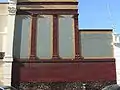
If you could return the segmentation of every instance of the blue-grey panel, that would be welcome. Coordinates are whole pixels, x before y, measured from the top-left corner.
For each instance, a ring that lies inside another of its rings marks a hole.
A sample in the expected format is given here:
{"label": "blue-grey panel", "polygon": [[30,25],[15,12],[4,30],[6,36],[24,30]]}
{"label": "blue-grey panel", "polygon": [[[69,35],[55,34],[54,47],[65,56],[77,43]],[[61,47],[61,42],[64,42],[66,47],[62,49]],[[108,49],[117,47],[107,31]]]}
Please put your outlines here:
{"label": "blue-grey panel", "polygon": [[87,57],[112,57],[113,55],[113,46],[111,45],[112,41],[112,34],[108,33],[103,33],[105,32],[101,33],[82,33],[81,36],[82,52],[82,56]]}
{"label": "blue-grey panel", "polygon": [[74,58],[74,41],[73,28],[74,28],[73,25],[73,19],[70,15],[66,15],[62,17],[59,17],[59,53],[60,57],[65,58]]}
{"label": "blue-grey panel", "polygon": [[52,43],[52,36],[51,35],[53,30],[52,29],[53,25],[52,27],[52,21],[51,16],[47,15],[42,16],[38,17],[37,24],[37,57],[42,58],[52,58],[52,51],[51,53],[52,49],[51,51],[52,47],[51,45]]}
{"label": "blue-grey panel", "polygon": [[30,33],[30,29],[31,27],[30,26],[31,18],[27,16],[23,15],[17,15],[16,18],[15,26],[14,37],[14,45],[13,49],[14,47],[13,53],[14,57],[20,58],[18,57],[23,58],[28,58],[29,56],[29,49],[30,45],[29,47],[29,42],[30,36],[29,38]]}
{"label": "blue-grey panel", "polygon": [[30,46],[30,42],[29,42],[31,38],[30,38],[31,24],[31,17],[29,16],[23,16],[25,15],[21,16],[22,18],[22,30],[21,43],[21,48],[20,57],[23,58],[28,58],[29,57],[29,53],[31,52],[29,52]]}
{"label": "blue-grey panel", "polygon": [[14,35],[13,48],[13,57],[16,58],[20,58],[20,54],[21,40],[22,26],[22,18],[21,17],[17,15],[15,20],[15,24]]}

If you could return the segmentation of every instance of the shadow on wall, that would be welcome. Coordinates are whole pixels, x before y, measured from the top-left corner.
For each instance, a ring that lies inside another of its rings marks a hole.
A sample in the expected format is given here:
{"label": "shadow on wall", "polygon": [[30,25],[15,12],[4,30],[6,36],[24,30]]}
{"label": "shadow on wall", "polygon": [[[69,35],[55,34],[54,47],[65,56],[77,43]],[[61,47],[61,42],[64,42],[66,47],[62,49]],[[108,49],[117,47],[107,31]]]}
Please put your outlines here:
{"label": "shadow on wall", "polygon": [[116,43],[114,44],[116,47],[120,47],[120,43]]}

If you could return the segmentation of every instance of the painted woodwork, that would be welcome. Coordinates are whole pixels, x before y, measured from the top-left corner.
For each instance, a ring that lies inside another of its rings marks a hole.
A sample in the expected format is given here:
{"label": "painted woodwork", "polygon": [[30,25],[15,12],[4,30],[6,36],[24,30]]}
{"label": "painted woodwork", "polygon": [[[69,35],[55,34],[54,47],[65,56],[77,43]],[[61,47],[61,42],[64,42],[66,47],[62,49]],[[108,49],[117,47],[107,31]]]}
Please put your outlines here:
{"label": "painted woodwork", "polygon": [[[53,14],[54,13],[53,18],[53,59],[56,59],[54,58],[59,59],[60,58],[59,55],[58,51],[59,52],[58,48],[59,46],[59,41],[58,36],[59,38],[58,32],[59,34],[58,29],[58,25],[57,25],[59,22],[58,17],[59,13],[61,14],[65,14],[61,12],[64,11],[70,11],[71,14],[70,15],[72,14],[73,15],[73,19],[75,24],[71,25],[74,27],[74,31],[72,31],[76,33],[74,35],[75,37],[75,41],[75,45],[72,46],[75,47],[75,54],[76,52],[75,56],[77,60],[78,59],[80,59],[80,55],[81,56],[79,52],[79,47],[78,43],[79,45],[78,41],[76,41],[77,40],[79,39],[78,30],[77,25],[78,27],[77,22],[78,24],[78,18],[75,17],[78,15],[74,14],[76,15],[73,14],[77,12],[72,13],[72,11],[75,11],[73,10],[65,10],[59,11],[59,10],[56,12],[60,12],[58,13],[52,12],[50,9],[51,12],[48,14]],[[31,32],[31,40],[31,44],[35,44],[30,46],[33,47],[31,49],[31,53],[34,53],[32,52],[37,53],[35,52],[36,50],[35,51],[36,45],[36,38],[35,40],[36,37],[34,39],[34,41],[32,36],[37,36],[36,35],[36,21],[33,21],[32,19],[32,24],[33,22],[32,27],[33,29],[33,26],[35,30],[31,29],[35,32]],[[31,11],[28,10],[29,13],[27,13],[28,15],[33,14],[34,15],[35,14],[36,15],[35,18],[37,18],[37,15],[41,15],[42,14],[39,14],[43,12],[38,11],[39,13],[34,13],[36,12],[29,10]],[[24,13],[25,10],[23,11],[20,10],[20,11],[18,9],[18,14],[17,12],[18,15]],[[69,15],[67,14],[69,13],[65,12],[66,15]],[[34,60],[36,57],[36,55],[33,56],[35,57]],[[73,59],[76,59],[75,58],[70,58]],[[19,12],[21,12],[23,13],[19,13]],[[43,13],[44,14],[46,15],[47,14]],[[74,40],[74,37],[71,38],[73,38]],[[73,49],[74,51],[74,48]]]}
{"label": "painted woodwork", "polygon": [[36,35],[37,29],[36,31],[37,26],[36,28],[37,24],[36,26],[37,22],[37,15],[36,14],[32,14],[32,20],[31,33],[31,45],[30,50],[31,48],[30,53],[30,60],[32,60],[36,59]]}
{"label": "painted woodwork", "polygon": [[81,49],[82,51],[82,56],[84,56],[84,58],[112,58],[114,54],[112,53],[114,52],[113,49],[113,45],[111,45],[111,44],[113,40],[112,35],[112,31],[107,31],[107,29],[105,33],[105,31],[95,31],[91,30],[91,31],[82,30],[80,31],[81,41],[80,39],[82,47]]}
{"label": "painted woodwork", "polygon": [[52,15],[40,15],[38,16],[37,17],[37,35],[36,33],[37,39],[37,44],[36,48],[37,52],[36,50],[37,54],[37,57],[41,59],[47,58],[45,59],[51,59],[52,57],[52,47],[53,43],[52,45],[53,42],[52,37],[53,33],[52,35],[53,31],[53,21],[52,23],[53,20]]}
{"label": "painted woodwork", "polygon": [[[29,82],[27,81],[32,82],[65,82],[63,81],[69,82],[86,81],[90,80],[88,81],[106,80],[106,81],[109,80],[113,80],[117,79],[114,77],[116,77],[114,72],[115,70],[114,65],[114,61],[113,63],[109,62],[104,62],[94,63],[96,62],[92,63],[74,63],[70,62],[68,63],[48,63],[44,64],[33,63],[29,69],[29,67],[26,63],[23,68],[22,66],[20,70],[21,72],[20,77],[20,81],[25,82]],[[101,67],[105,69],[103,69],[101,71]],[[111,67],[109,68],[106,67]],[[99,69],[99,73],[98,71]],[[94,75],[94,79],[93,77]]]}
{"label": "painted woodwork", "polygon": [[[77,8],[73,9],[67,9],[69,8],[63,9],[44,9],[46,10],[40,9],[22,9],[18,8],[16,15],[30,15],[31,17],[31,21],[30,42],[30,57],[28,58],[14,58],[12,70],[12,85],[14,85],[22,83],[35,82],[33,83],[42,82],[75,82],[100,81],[115,81],[116,76],[115,73],[115,59],[113,58],[106,58],[86,59],[81,56],[81,37],[79,36],[78,23],[78,12]],[[57,5],[61,5],[63,3],[66,5],[70,4],[71,5],[76,5],[77,3],[69,2],[68,4],[65,2],[53,2],[53,4]],[[31,4],[34,5],[52,5],[52,3],[46,2],[40,3],[41,2],[37,2],[33,1],[35,2]],[[27,5],[31,3],[29,2],[19,2],[18,5],[23,5],[21,4]],[[45,47],[44,44],[48,44]],[[70,46],[69,46],[66,44],[70,44]],[[66,25],[68,26],[64,26],[64,24]],[[66,45],[69,47],[64,46]],[[47,20],[48,22],[45,21]],[[66,50],[65,52],[63,51]],[[41,52],[44,51],[46,52]]]}
{"label": "painted woodwork", "polygon": [[22,10],[27,9],[27,10],[34,9],[34,10],[37,9],[41,10],[50,9],[73,9],[73,10],[77,8],[77,5],[66,5],[68,6],[64,5],[31,5],[33,6],[29,5],[19,5],[16,7]]}
{"label": "painted woodwork", "polygon": [[74,32],[75,32],[74,27],[74,21],[73,17],[72,19],[73,15],[62,15],[60,16],[59,17],[59,26],[58,24],[59,30],[59,38],[58,36],[59,40],[59,56],[62,58],[70,58],[74,59],[75,57],[75,50],[74,46],[75,40],[74,35],[75,37]]}
{"label": "painted woodwork", "polygon": [[61,9],[53,9],[55,10],[51,9],[41,10],[37,9],[33,10],[35,9],[27,10],[26,9],[22,10],[18,9],[17,11],[17,15],[30,15],[31,13],[45,15],[52,15],[56,14],[61,15],[74,15],[78,13],[78,10],[76,9],[73,10],[69,9],[63,9],[65,10]]}
{"label": "painted woodwork", "polygon": [[[19,84],[23,82],[25,83],[29,82],[33,83],[32,82],[36,83],[39,82],[51,82],[49,83],[56,82],[85,82],[92,81],[90,82],[103,81],[114,81],[116,80],[115,69],[115,62],[114,58],[112,59],[89,59],[74,61],[69,60],[60,62],[62,61],[61,60],[57,61],[50,61],[40,60],[36,62],[34,61],[29,61],[24,62],[24,60],[16,61],[14,61],[13,66],[13,73],[12,77],[14,78],[12,82],[13,85]],[[98,71],[99,69],[99,73]],[[15,72],[17,73],[14,73]]]}
{"label": "painted woodwork", "polygon": [[15,24],[16,22],[15,26],[14,39],[14,45],[15,43],[13,51],[14,58],[29,58],[29,50],[30,44],[29,46],[30,42],[29,37],[30,37],[31,25],[31,16],[25,15],[17,15],[16,17]]}
{"label": "painted woodwork", "polygon": [[30,38],[31,24],[31,16],[27,15],[29,16],[21,16],[23,17],[22,28],[22,32],[21,36],[22,34],[21,41],[21,47],[20,58],[29,58],[30,54],[30,47],[29,49],[30,45]]}
{"label": "painted woodwork", "polygon": [[[75,37],[75,58],[78,59],[82,59],[83,57],[81,55],[81,42],[79,42],[80,37],[79,36],[78,23],[78,14],[77,14],[75,15],[74,16],[74,23]],[[80,48],[80,49],[79,50],[79,48]]]}
{"label": "painted woodwork", "polygon": [[17,6],[22,5],[78,5],[78,2],[72,2],[68,1],[70,2],[19,2],[18,1]]}
{"label": "painted woodwork", "polygon": [[[30,59],[34,59],[37,58],[36,54],[37,53],[35,52],[40,53],[35,50],[37,49],[39,51],[36,47],[38,46],[39,49],[40,47],[40,45],[35,45],[39,43],[36,43],[36,38],[38,41],[41,39],[42,41],[42,36],[40,39],[37,39],[36,36],[36,35],[39,36],[40,38],[41,34],[40,36],[36,34],[40,34],[38,33],[37,32],[37,23],[36,25],[37,21],[37,18],[38,14],[34,14],[36,15],[30,15],[32,16],[28,15],[33,18],[31,19],[33,20],[28,21],[29,26],[31,26],[32,27],[31,32],[31,40],[30,40],[31,42],[31,46],[25,47],[28,48],[30,47]],[[76,37],[74,33],[75,32],[77,36],[78,33],[76,33],[78,30],[76,27],[76,25],[74,23],[75,20],[74,15],[70,15],[71,17],[71,21],[70,28],[66,30],[65,31],[68,31],[66,32],[70,31],[71,28],[71,33],[68,34],[73,36],[68,36],[66,37],[65,32],[63,35],[65,36],[65,38],[67,38],[68,40],[66,41],[70,41],[72,45],[68,50],[72,49],[70,50],[72,51],[70,51],[72,55],[73,56],[69,56],[72,57],[74,57],[74,55],[75,52],[77,54],[75,54],[76,56],[75,57],[78,57],[76,60],[79,59],[80,54],[79,52],[78,45],[79,47],[77,40],[76,42]],[[59,47],[58,49],[59,45],[59,42],[60,44],[59,40],[60,36],[59,38],[59,32],[63,31],[62,30],[64,31],[64,28],[63,28],[58,32],[58,29],[60,29],[58,26],[58,25],[61,27],[63,26],[61,26],[58,24],[60,24],[59,20],[58,15],[53,15],[53,31],[52,33],[53,37],[52,36],[49,38],[53,38],[53,52],[53,58],[57,57],[59,60],[59,54],[60,56],[59,51]],[[19,52],[16,47],[15,45],[15,47],[17,52]],[[52,30],[52,28],[49,27],[47,28]],[[50,21],[52,26],[52,19]],[[52,53],[52,50],[48,49],[51,51],[48,51]],[[27,30],[29,30],[29,33],[30,31],[29,27]],[[27,49],[28,53],[26,54],[29,54],[29,52]],[[50,48],[52,48],[52,47],[49,47],[49,44],[48,47]],[[68,17],[68,21],[70,20]],[[27,39],[27,43],[28,41],[29,39]],[[74,51],[74,47],[75,47],[75,51]],[[23,55],[25,55],[24,53],[23,51]],[[24,58],[26,57],[22,57],[20,58]],[[44,57],[44,59],[48,59],[46,58]],[[19,48],[20,43],[18,46]],[[75,59],[75,58],[70,58],[73,59]],[[24,26],[26,24],[22,25]],[[50,39],[51,43],[52,43],[52,42]],[[68,14],[67,16],[69,16]],[[31,21],[31,23],[29,22]],[[21,22],[23,23],[25,22]],[[47,21],[46,23],[48,23]],[[62,37],[63,39],[64,37]],[[75,41],[75,45],[74,44]],[[22,50],[24,50],[23,48]],[[67,22],[67,19],[66,20]],[[24,44],[25,46],[25,43]],[[65,47],[65,44],[64,45]],[[42,53],[42,50],[41,51]],[[70,59],[69,57],[68,58]]]}
{"label": "painted woodwork", "polygon": [[18,0],[18,2],[30,2],[28,1],[33,2],[77,2],[77,0]]}
{"label": "painted woodwork", "polygon": [[59,59],[59,51],[58,46],[59,48],[58,44],[59,46],[58,38],[59,34],[58,29],[58,15],[54,14],[53,17],[53,57],[52,55],[53,58],[51,59],[55,59],[53,60],[58,59]]}
{"label": "painted woodwork", "polygon": [[21,44],[21,38],[22,24],[22,19],[23,21],[22,17],[18,16],[17,15],[15,21],[16,25],[15,23],[15,30],[14,28],[15,32],[14,30],[14,35],[13,46],[14,44],[13,49],[13,58],[20,58]]}

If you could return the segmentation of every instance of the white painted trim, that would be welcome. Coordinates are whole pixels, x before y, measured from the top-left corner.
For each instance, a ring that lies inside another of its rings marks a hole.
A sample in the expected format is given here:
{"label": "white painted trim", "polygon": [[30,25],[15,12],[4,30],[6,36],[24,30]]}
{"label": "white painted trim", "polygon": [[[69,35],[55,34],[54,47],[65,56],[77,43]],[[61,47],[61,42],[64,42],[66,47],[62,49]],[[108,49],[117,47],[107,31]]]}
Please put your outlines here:
{"label": "white painted trim", "polygon": [[6,35],[8,33],[6,32],[0,32],[0,35]]}

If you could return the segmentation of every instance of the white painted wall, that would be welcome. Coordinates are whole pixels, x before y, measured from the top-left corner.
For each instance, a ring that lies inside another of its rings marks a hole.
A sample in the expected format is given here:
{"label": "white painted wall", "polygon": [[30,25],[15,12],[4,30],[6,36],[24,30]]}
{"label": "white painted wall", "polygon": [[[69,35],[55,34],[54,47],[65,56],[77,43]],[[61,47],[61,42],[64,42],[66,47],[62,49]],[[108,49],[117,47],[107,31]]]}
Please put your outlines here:
{"label": "white painted wall", "polygon": [[10,15],[12,14],[10,13],[8,7],[15,7],[16,9],[16,3],[14,4],[0,4],[1,7],[4,7],[4,9],[2,8],[0,8],[0,17],[1,15],[0,19],[3,21],[0,21],[1,26],[0,29],[0,37],[2,38],[0,38],[2,42],[0,44],[0,51],[3,52],[1,51],[5,52],[5,56],[3,60],[0,60],[0,66],[1,70],[0,75],[1,76],[0,79],[0,81],[1,79],[0,84],[7,85],[11,85],[11,79],[12,63],[13,59],[12,55],[13,57],[12,53],[13,47],[14,28],[15,18],[15,14]]}
{"label": "white painted wall", "polygon": [[[0,52],[6,52],[6,48],[7,36],[7,29],[8,15],[8,10],[7,9],[8,5],[6,4],[0,4]],[[4,69],[4,64],[3,59],[0,59],[0,85],[4,84],[4,71],[3,73]]]}
{"label": "white painted wall", "polygon": [[120,84],[120,34],[115,34],[114,33],[113,38],[114,52],[114,56],[116,60],[116,74],[117,80],[117,84]]}

